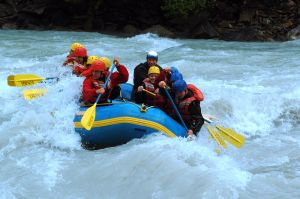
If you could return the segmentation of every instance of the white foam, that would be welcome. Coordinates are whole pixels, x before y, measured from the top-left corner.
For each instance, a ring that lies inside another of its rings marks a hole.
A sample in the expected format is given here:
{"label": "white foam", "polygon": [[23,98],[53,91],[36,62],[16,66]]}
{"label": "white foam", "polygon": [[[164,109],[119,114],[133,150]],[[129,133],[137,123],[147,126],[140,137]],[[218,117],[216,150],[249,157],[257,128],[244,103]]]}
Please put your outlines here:
{"label": "white foam", "polygon": [[[199,40],[180,40],[161,38],[156,35],[146,34],[124,39],[95,33],[71,32],[0,31],[0,36],[7,39],[0,41],[0,51],[7,54],[0,54],[3,66],[0,75],[0,98],[3,107],[0,111],[0,161],[1,167],[0,182],[0,195],[6,198],[62,198],[226,198],[252,198],[258,195],[268,196],[277,195],[283,198],[295,198],[299,192],[299,178],[296,161],[298,156],[300,128],[297,122],[299,106],[299,61],[291,52],[299,52],[299,41],[280,43],[246,43]],[[163,136],[151,136],[147,138],[134,140],[125,145],[92,152],[80,149],[80,136],[73,130],[73,115],[79,108],[77,101],[80,95],[82,79],[71,75],[69,69],[61,66],[70,45],[74,41],[82,42],[88,49],[89,54],[107,56],[111,59],[115,56],[119,56],[121,63],[129,67],[131,83],[134,66],[145,61],[146,51],[157,50],[159,54],[159,64],[166,66],[175,66],[181,71],[188,83],[193,83],[200,87],[205,96],[205,101],[201,103],[203,112],[214,115],[220,118],[213,124],[220,124],[233,129],[246,137],[246,143],[243,149],[235,149],[232,145],[219,156],[214,152],[216,145],[209,137],[204,126],[197,141],[187,143],[185,139],[170,139]],[[9,74],[31,73],[46,77],[59,77],[60,81],[24,88],[7,86],[6,79]],[[32,101],[25,101],[22,96],[22,91],[30,88],[46,88],[50,91],[44,96]]]}

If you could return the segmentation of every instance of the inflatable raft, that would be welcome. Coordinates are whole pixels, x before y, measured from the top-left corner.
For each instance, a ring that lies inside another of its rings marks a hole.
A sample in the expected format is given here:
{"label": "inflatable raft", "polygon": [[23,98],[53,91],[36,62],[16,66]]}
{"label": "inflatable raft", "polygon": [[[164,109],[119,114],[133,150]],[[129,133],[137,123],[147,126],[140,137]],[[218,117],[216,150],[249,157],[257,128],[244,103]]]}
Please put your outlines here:
{"label": "inflatable raft", "polygon": [[111,103],[107,104],[103,104],[96,107],[96,117],[92,128],[89,132],[83,128],[80,121],[84,113],[89,107],[81,107],[79,112],[77,112],[74,119],[75,131],[81,135],[83,145],[98,148],[104,148],[123,144],[128,142],[133,139],[138,138],[154,133],[160,132],[170,137],[174,137],[178,136],[185,137],[187,136],[186,131],[181,125],[158,108],[143,106],[130,101],[131,95],[132,85],[128,84],[121,85],[122,91],[122,99],[115,100]]}

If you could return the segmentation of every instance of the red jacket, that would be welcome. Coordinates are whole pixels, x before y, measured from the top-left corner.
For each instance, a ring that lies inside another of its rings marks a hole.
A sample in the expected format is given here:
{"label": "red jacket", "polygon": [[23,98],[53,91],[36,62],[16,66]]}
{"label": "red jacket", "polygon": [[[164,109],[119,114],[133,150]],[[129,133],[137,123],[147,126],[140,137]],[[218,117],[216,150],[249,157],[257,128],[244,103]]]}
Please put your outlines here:
{"label": "red jacket", "polygon": [[75,64],[73,67],[73,69],[72,73],[78,76],[80,76],[83,72],[87,70],[87,69],[84,65],[76,63]]}
{"label": "red jacket", "polygon": [[73,54],[69,54],[63,64],[63,66],[73,65],[75,61],[75,58]]}
{"label": "red jacket", "polygon": [[[107,73],[104,73],[104,78],[97,80],[93,79],[91,74],[87,76],[83,83],[82,94],[83,101],[86,103],[95,103],[96,99],[97,99],[98,95],[95,91],[103,87],[105,81],[109,74],[109,72],[105,72]],[[101,97],[100,102],[105,102],[109,96],[108,97],[109,92],[113,87],[118,85],[119,84],[127,82],[128,80],[129,75],[127,70],[125,66],[124,66],[120,64],[117,67],[116,65],[117,71],[112,73],[109,83],[105,92]]]}

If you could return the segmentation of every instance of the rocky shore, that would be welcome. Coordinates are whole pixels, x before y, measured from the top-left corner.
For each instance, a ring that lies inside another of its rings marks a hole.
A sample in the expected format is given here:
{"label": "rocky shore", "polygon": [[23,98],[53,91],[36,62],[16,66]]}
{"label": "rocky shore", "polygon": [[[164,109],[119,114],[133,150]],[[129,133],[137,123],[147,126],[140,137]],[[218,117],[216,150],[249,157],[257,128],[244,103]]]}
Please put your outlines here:
{"label": "rocky shore", "polygon": [[244,41],[283,41],[300,38],[300,0],[214,0],[214,6],[208,10],[204,10],[199,13],[189,13],[186,17],[178,16],[168,16],[163,8],[164,0],[88,0],[84,1],[78,0],[1,0],[0,5],[0,28],[5,29],[57,30],[88,31],[95,31],[103,33],[127,37],[148,32],[155,33],[161,36],[175,38],[183,38],[208,39],[212,38],[225,40]]}

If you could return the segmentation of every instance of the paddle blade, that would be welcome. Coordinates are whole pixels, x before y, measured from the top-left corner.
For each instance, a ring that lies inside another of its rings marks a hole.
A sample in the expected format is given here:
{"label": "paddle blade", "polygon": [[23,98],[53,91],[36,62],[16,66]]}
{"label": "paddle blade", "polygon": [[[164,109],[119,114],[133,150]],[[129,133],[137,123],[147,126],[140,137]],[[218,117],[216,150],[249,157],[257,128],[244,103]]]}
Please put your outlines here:
{"label": "paddle blade", "polygon": [[241,135],[237,133],[231,129],[222,127],[220,126],[216,126],[216,127],[219,131],[221,136],[231,144],[237,148],[241,148],[244,144],[245,142],[245,138]]}
{"label": "paddle blade", "polygon": [[48,90],[46,89],[32,89],[28,90],[24,90],[23,92],[23,95],[26,100],[31,100],[39,97],[44,95],[44,94],[48,92]]}
{"label": "paddle blade", "polygon": [[227,144],[226,143],[223,139],[223,138],[220,137],[218,133],[209,126],[207,127],[209,134],[210,132],[211,137],[216,141],[219,146],[224,146],[222,147],[227,148]]}
{"label": "paddle blade", "polygon": [[8,76],[7,81],[8,85],[11,86],[22,87],[27,86],[31,86],[40,82],[45,79],[36,75],[30,74],[19,74],[17,75],[12,75]]}
{"label": "paddle blade", "polygon": [[95,104],[86,110],[81,120],[81,123],[83,127],[87,130],[91,130],[92,127],[95,119],[96,113],[96,102]]}
{"label": "paddle blade", "polygon": [[7,82],[9,86],[15,86],[14,79],[14,75],[9,75],[7,78]]}

